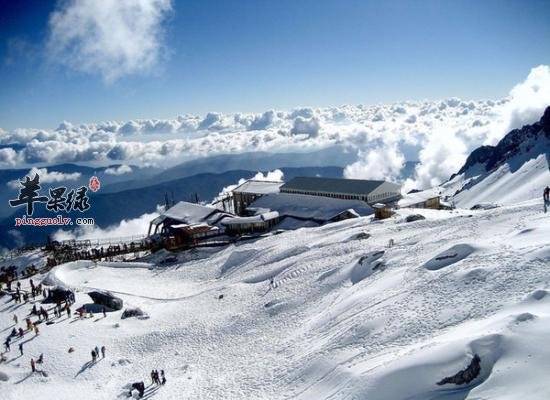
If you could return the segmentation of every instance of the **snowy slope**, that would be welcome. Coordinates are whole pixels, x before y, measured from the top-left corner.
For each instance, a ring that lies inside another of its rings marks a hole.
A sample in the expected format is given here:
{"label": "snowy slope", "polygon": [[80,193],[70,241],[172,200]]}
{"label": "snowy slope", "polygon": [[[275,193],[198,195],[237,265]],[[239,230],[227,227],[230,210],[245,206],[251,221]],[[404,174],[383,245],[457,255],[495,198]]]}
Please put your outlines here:
{"label": "snowy slope", "polygon": [[476,204],[483,203],[514,204],[518,202],[534,199],[542,197],[543,189],[550,184],[550,107],[548,107],[539,122],[511,131],[495,146],[483,146],[475,150],[468,158],[465,164],[460,171],[441,187],[443,195],[452,196],[456,205],[462,207],[470,207]]}
{"label": "snowy slope", "polygon": [[460,207],[471,207],[476,204],[483,203],[512,204],[533,199],[542,199],[543,189],[550,184],[550,146],[548,146],[544,153],[520,155],[511,160],[513,164],[520,165],[516,170],[510,163],[501,164],[497,169],[467,178],[463,175],[457,176],[450,181],[442,185],[442,194],[453,196],[456,205]]}
{"label": "snowy slope", "polygon": [[[120,319],[121,311],[82,320],[64,317],[49,326],[43,326],[39,336],[25,335],[25,356],[19,358],[16,339],[0,368],[9,381],[0,383],[3,398],[109,399],[125,397],[127,384],[143,379],[149,385],[148,373],[154,368],[166,370],[168,382],[163,388],[148,387],[145,398],[170,399],[490,399],[549,399],[550,389],[546,375],[549,368],[550,289],[550,218],[535,201],[483,211],[421,211],[428,219],[407,224],[404,219],[411,211],[404,209],[388,221],[374,222],[368,217],[284,233],[222,249],[180,253],[178,263],[161,267],[155,263],[165,255],[149,257],[146,263],[93,263],[84,261],[60,265],[50,272],[45,281],[62,283],[77,289],[77,305],[91,302],[85,291],[95,288],[111,290],[123,299],[126,306],[139,306],[151,316],[148,320]],[[450,384],[439,386],[435,383],[466,367],[475,353],[481,357],[481,374],[464,388]],[[0,327],[4,336],[11,330],[13,312],[22,319],[31,306],[17,306],[3,298],[0,302]],[[29,358],[44,353],[47,376],[30,375]],[[95,346],[107,345],[107,358],[89,366],[90,350]],[[386,247],[391,238],[396,242],[392,248]]]}

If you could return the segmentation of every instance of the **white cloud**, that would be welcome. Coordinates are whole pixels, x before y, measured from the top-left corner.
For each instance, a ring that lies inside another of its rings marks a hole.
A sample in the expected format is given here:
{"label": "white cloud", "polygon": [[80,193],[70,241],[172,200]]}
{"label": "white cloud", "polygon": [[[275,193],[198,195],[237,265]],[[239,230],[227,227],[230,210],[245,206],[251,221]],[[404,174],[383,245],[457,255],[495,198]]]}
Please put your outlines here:
{"label": "white cloud", "polygon": [[77,240],[93,239],[112,238],[122,238],[145,235],[148,230],[150,221],[159,216],[160,210],[156,212],[144,214],[137,218],[123,220],[119,223],[103,229],[96,226],[81,226],[76,229],[69,231],[67,231],[60,229],[54,233],[54,239],[59,241],[76,239]]}
{"label": "white cloud", "polygon": [[454,98],[438,101],[403,102],[383,105],[347,105],[325,108],[303,108],[287,111],[270,110],[259,114],[227,114],[211,112],[205,116],[185,115],[170,119],[142,119],[84,124],[64,122],[55,130],[19,129],[8,132],[0,131],[0,145],[17,145],[12,148],[0,148],[0,166],[70,162],[97,162],[103,165],[112,163],[173,165],[191,159],[214,155],[255,151],[278,152],[308,152],[340,145],[361,156],[346,169],[347,176],[392,178],[398,176],[402,158],[420,161],[415,179],[408,183],[420,188],[439,183],[458,170],[466,155],[481,144],[493,143],[504,135],[511,121],[533,122],[540,118],[545,105],[549,104],[548,94],[550,90],[548,85],[549,67],[544,66],[533,69],[526,81],[516,86],[508,99],[466,101]]}
{"label": "white cloud", "polygon": [[532,124],[540,119],[546,107],[550,106],[550,66],[546,65],[541,65],[531,70],[525,81],[518,84],[510,91],[509,100],[502,109],[499,123],[495,124],[490,136],[487,141],[488,144],[494,144],[503,136],[512,129],[520,128],[526,124]]}
{"label": "white cloud", "polygon": [[172,9],[171,0],[66,0],[58,3],[58,8],[49,16],[49,26],[50,30],[47,45],[51,58],[55,61],[86,73],[100,73],[106,82],[112,82],[125,75],[148,72],[157,65],[164,52],[163,45],[163,25]]}
{"label": "white cloud", "polygon": [[10,166],[14,166],[17,164],[18,160],[18,153],[14,150],[11,148],[4,148],[0,149],[0,165]]}
{"label": "white cloud", "polygon": [[[261,181],[265,181],[282,182],[284,178],[284,173],[279,169],[274,169],[276,170],[270,171],[265,174],[261,172],[257,172],[255,176],[249,179]],[[221,198],[228,194],[236,188],[246,182],[248,179],[244,178],[240,178],[236,185],[235,184],[224,187],[218,195],[217,198]]]}
{"label": "white cloud", "polygon": [[109,175],[123,175],[123,174],[132,172],[132,168],[130,166],[126,165],[121,165],[117,167],[112,167],[106,168],[104,172]]}
{"label": "white cloud", "polygon": [[307,119],[301,116],[297,116],[294,120],[293,126],[291,130],[292,135],[302,134],[306,134],[310,137],[317,137],[319,133],[320,127],[320,123],[318,118],[313,118]]}
{"label": "white cloud", "polygon": [[398,149],[396,144],[386,146],[382,146],[364,151],[359,152],[359,160],[352,164],[347,166],[344,171],[344,176],[348,178],[359,179],[394,180],[396,180],[406,160],[403,155]]}
{"label": "white cloud", "polygon": [[284,173],[279,169],[275,169],[275,170],[267,172],[265,175],[261,172],[259,172],[252,178],[253,180],[264,181],[269,181],[282,182],[284,177]]}
{"label": "white cloud", "polygon": [[[72,173],[66,173],[55,171],[50,172],[45,168],[38,168],[34,167],[25,175],[31,178],[38,174],[40,178],[40,183],[51,183],[68,181],[73,180],[77,180],[82,174],[78,172]],[[13,180],[7,183],[7,185],[12,188],[18,189],[20,186],[19,180]]]}
{"label": "white cloud", "polygon": [[416,175],[415,180],[409,180],[405,186],[405,190],[416,189],[426,189],[437,185],[448,179],[453,173],[457,172],[464,163],[468,154],[468,148],[464,139],[459,138],[455,132],[447,128],[441,126],[434,129],[438,132],[429,136],[419,153],[419,159],[420,163],[416,168]]}

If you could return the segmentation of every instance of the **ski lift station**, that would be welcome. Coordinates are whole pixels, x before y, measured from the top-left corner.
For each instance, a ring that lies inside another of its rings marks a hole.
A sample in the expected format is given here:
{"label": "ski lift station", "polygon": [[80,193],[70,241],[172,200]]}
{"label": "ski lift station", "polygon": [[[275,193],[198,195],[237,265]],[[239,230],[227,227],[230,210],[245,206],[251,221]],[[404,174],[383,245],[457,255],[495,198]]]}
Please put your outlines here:
{"label": "ski lift station", "polygon": [[331,222],[375,214],[373,204],[382,203],[393,206],[401,198],[400,185],[385,181],[307,177],[297,177],[286,183],[279,181],[256,180],[252,179],[245,181],[212,205],[204,205],[186,202],[179,202],[151,221],[148,236],[166,248],[171,249],[194,246],[198,243],[225,238],[262,233],[274,229],[286,230],[318,226]]}

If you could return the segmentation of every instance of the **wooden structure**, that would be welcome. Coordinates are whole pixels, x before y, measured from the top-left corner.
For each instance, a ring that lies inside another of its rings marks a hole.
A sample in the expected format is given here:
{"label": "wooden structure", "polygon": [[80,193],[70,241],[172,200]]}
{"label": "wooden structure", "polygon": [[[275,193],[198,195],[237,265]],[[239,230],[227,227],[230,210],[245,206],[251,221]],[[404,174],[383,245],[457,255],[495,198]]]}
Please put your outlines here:
{"label": "wooden structure", "polygon": [[393,212],[388,204],[377,203],[371,206],[375,209],[375,219],[376,219],[380,220],[390,218],[393,214]]}
{"label": "wooden structure", "polygon": [[183,248],[194,247],[201,241],[219,235],[219,229],[217,228],[206,225],[198,225],[192,226],[184,224],[179,225],[169,225],[163,228],[161,235],[161,241],[162,247],[168,250],[174,250]]}
{"label": "wooden structure", "polygon": [[439,191],[432,189],[427,189],[429,190],[410,192],[402,198],[404,199],[399,200],[398,205],[401,208],[417,208],[434,209],[438,209],[447,208],[441,202],[441,197]]}
{"label": "wooden structure", "polygon": [[254,233],[265,232],[269,230],[279,223],[280,220],[279,213],[275,211],[271,211],[263,214],[253,216],[245,217],[230,218],[221,222],[225,227],[225,233],[229,235],[238,235]]}

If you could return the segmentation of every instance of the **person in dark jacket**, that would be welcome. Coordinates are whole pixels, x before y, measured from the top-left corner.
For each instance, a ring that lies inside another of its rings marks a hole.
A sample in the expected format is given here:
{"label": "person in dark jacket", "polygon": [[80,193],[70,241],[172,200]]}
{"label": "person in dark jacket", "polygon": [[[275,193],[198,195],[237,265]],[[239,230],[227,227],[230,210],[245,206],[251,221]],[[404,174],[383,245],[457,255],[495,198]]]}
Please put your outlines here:
{"label": "person in dark jacket", "polygon": [[22,357],[24,355],[23,348],[23,343],[20,343],[19,346],[19,350]]}
{"label": "person in dark jacket", "polygon": [[145,388],[145,386],[143,382],[142,381],[140,382],[136,382],[131,385],[131,388],[129,392],[129,396],[132,397],[132,392],[134,389],[138,391],[139,397],[142,398],[144,394]]}
{"label": "person in dark jacket", "polygon": [[164,370],[161,370],[160,375],[161,373],[161,383],[163,386],[166,382],[166,380]]}

